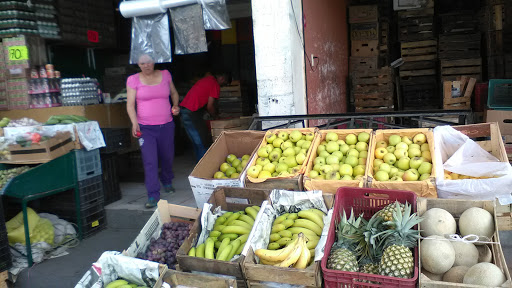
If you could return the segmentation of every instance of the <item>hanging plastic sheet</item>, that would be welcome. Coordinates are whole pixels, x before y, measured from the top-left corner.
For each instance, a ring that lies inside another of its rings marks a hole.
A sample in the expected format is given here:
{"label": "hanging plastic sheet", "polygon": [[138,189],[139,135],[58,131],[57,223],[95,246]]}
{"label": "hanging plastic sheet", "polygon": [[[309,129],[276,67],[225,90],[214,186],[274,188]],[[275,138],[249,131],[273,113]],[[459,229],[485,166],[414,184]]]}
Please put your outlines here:
{"label": "hanging plastic sheet", "polygon": [[172,57],[170,39],[169,22],[168,15],[165,13],[153,15],[136,17],[132,18],[132,37],[130,57],[130,64],[136,64],[140,56],[147,54],[153,59],[155,63],[163,63],[172,61]]}
{"label": "hanging plastic sheet", "polygon": [[195,4],[170,9],[174,35],[175,48],[175,54],[190,54],[203,52],[207,52],[207,44],[202,14],[202,8],[200,4]]}
{"label": "hanging plastic sheet", "polygon": [[223,30],[231,28],[230,18],[227,10],[226,1],[224,0],[200,0],[203,9],[204,29],[207,30]]}

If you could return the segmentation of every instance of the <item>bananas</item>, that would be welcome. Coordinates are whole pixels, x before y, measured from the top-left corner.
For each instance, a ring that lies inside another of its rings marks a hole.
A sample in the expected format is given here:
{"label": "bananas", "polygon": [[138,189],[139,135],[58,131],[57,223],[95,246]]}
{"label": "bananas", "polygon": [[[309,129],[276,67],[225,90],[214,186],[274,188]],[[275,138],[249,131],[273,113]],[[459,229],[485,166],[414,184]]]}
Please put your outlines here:
{"label": "bananas", "polygon": [[255,255],[259,257],[261,264],[269,265],[273,265],[279,267],[292,267],[299,269],[304,269],[308,266],[311,259],[311,253],[306,245],[306,240],[304,234],[300,233],[296,239],[292,241],[289,245],[284,248],[277,250],[259,249],[255,251]]}
{"label": "bananas", "polygon": [[300,227],[308,229],[317,234],[315,235],[321,236],[322,232],[322,228],[313,222],[309,220],[305,219],[296,219],[292,226],[295,227]]}
{"label": "bananas", "polygon": [[[301,218],[303,218],[311,221],[318,225],[322,230],[324,228],[323,215],[322,217],[317,214],[318,213],[313,212],[313,210],[320,211],[316,209],[311,209],[307,210],[298,212],[298,216]],[[319,211],[322,213],[324,212]]]}
{"label": "bananas", "polygon": [[292,251],[299,239],[297,237],[297,239],[293,241],[293,245],[290,245],[284,248],[278,250],[258,249],[255,251],[255,255],[259,257],[261,259],[265,259],[266,261],[277,262],[285,260]]}

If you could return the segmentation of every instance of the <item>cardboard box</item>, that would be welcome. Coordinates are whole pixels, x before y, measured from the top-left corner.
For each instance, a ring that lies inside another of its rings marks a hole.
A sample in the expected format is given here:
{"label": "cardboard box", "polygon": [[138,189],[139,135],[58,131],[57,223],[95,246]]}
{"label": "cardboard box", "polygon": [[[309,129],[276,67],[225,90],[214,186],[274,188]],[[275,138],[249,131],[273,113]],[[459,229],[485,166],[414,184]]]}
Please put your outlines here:
{"label": "cardboard box", "polygon": [[171,287],[186,287],[209,288],[237,288],[237,282],[232,279],[228,279],[221,277],[209,276],[197,274],[176,271],[172,270],[167,270],[163,278],[163,282],[171,285]]}
{"label": "cardboard box", "polygon": [[[194,226],[193,226],[189,236],[181,246],[177,253],[177,258],[180,269],[184,271],[194,271],[233,276],[237,278],[237,281],[243,284],[245,280],[241,264],[244,258],[243,255],[234,261],[224,261],[194,257],[188,255],[189,250],[196,245],[197,240],[203,228],[201,225],[201,215],[199,215]],[[261,206],[263,202],[267,200],[270,194],[270,190],[263,190],[242,188],[226,187],[221,187],[212,194],[208,201],[212,205],[211,210],[215,210],[219,205],[223,211],[233,212],[242,211],[247,207],[254,206]],[[247,240],[246,245],[250,242]]]}
{"label": "cardboard box", "polygon": [[[366,174],[367,176],[367,181],[369,188],[403,190],[415,192],[419,197],[437,198],[437,193],[435,183],[435,169],[436,163],[435,150],[433,130],[425,128],[420,128],[416,129],[398,129],[378,130],[376,131],[374,140],[369,150],[369,156],[370,162],[367,168]],[[422,133],[426,135],[431,153],[432,161],[432,169],[431,178],[423,181],[378,181],[374,179],[373,164],[375,156],[376,143],[385,140],[387,143],[389,138],[392,135],[408,136],[412,139],[417,133]]]}
{"label": "cardboard box", "polygon": [[512,135],[512,111],[494,110],[486,110],[486,115],[485,122],[497,122],[498,125],[502,135]]}
{"label": "cardboard box", "polygon": [[296,166],[299,168],[299,172],[283,177],[273,177],[265,179],[255,178],[248,176],[245,182],[245,187],[251,188],[268,189],[280,189],[296,191],[303,191],[303,175],[305,171],[308,160],[311,156],[313,150],[312,147],[315,140],[318,135],[318,128],[303,128],[301,129],[280,129],[270,130],[266,132],[265,137],[261,142],[256,151],[254,156],[248,166],[249,168],[256,165],[257,155],[257,150],[268,144],[267,143],[266,139],[268,135],[277,134],[282,131],[290,133],[291,131],[297,130],[303,133],[313,133],[314,135],[311,145],[307,152],[306,158],[302,165]]}
{"label": "cardboard box", "polygon": [[[308,160],[307,167],[304,176],[304,186],[305,190],[320,190],[326,193],[336,194],[338,187],[363,187],[366,185],[364,175],[362,180],[351,180],[347,181],[335,180],[317,180],[309,178],[309,174],[312,170],[314,166],[314,161],[317,157],[316,151],[321,142],[324,141],[327,133],[332,132],[338,134],[340,140],[345,140],[346,136],[350,134],[358,135],[360,133],[365,132],[370,134],[368,149],[373,145],[374,137],[375,136],[372,129],[348,129],[344,130],[323,130],[319,131],[319,136],[315,139],[311,156]],[[366,157],[365,167],[369,166],[370,157]],[[368,156],[370,155],[370,151],[368,151]]]}
{"label": "cardboard box", "polygon": [[[435,199],[417,198],[417,212],[420,217],[428,210],[432,208],[440,208],[445,210],[452,214],[456,221],[464,211],[472,207],[478,207],[486,210],[491,213],[494,217],[495,232],[490,241],[498,244],[487,244],[490,246],[493,257],[492,263],[499,267],[505,275],[510,285],[511,277],[505,259],[500,242],[498,225],[496,220],[495,207],[495,202],[491,201],[456,200],[452,199]],[[420,274],[419,281],[419,287],[437,288],[464,287],[477,287],[477,286],[459,283],[454,283],[438,281],[433,281],[429,279],[422,274]],[[421,259],[421,242],[419,243],[420,258]],[[421,231],[421,222],[418,227]],[[419,263],[421,272],[421,261]]]}
{"label": "cardboard box", "polygon": [[253,155],[256,149],[261,142],[264,136],[264,132],[254,131],[224,131],[208,150],[196,166],[189,176],[189,181],[196,201],[197,207],[202,207],[208,200],[210,196],[216,188],[220,186],[239,187],[243,187],[247,168],[240,173],[240,177],[236,179],[214,179],[213,176],[219,169],[220,165],[225,162],[226,157],[230,154],[234,154],[238,157],[245,155]]}
{"label": "cardboard box", "polygon": [[128,248],[122,252],[125,256],[136,257],[141,252],[145,252],[149,245],[151,239],[157,239],[160,235],[163,224],[171,222],[178,222],[193,223],[201,214],[201,210],[199,209],[178,205],[170,204],[165,200],[160,200],[156,210],[150,218],[139,234]]}

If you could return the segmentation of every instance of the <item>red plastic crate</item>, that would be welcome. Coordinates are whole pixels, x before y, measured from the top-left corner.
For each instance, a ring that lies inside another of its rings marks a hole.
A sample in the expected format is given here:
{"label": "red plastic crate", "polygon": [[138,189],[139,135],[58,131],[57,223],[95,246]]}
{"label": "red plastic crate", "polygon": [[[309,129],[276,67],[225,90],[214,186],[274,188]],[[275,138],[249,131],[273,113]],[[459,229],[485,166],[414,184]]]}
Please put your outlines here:
{"label": "red plastic crate", "polygon": [[[416,194],[410,191],[388,190],[365,188],[340,187],[336,194],[333,215],[329,230],[323,257],[321,262],[321,266],[323,273],[324,284],[327,288],[370,287],[409,287],[414,288],[418,279],[419,271],[419,260],[418,247],[415,248],[413,253],[415,261],[415,265],[413,277],[409,279],[405,279],[364,273],[342,271],[327,269],[327,260],[330,254],[331,249],[336,239],[336,230],[335,223],[340,219],[340,213],[344,208],[348,216],[352,207],[356,214],[364,213],[364,218],[368,220],[372,216],[378,211],[387,205],[393,203],[397,200],[401,203],[405,203],[406,201],[412,205],[412,210],[416,213]],[[374,281],[381,284],[365,283],[362,281]]]}
{"label": "red plastic crate", "polygon": [[487,103],[488,93],[488,83],[479,83],[475,84],[474,92],[473,111],[476,112],[483,112],[486,107]]}

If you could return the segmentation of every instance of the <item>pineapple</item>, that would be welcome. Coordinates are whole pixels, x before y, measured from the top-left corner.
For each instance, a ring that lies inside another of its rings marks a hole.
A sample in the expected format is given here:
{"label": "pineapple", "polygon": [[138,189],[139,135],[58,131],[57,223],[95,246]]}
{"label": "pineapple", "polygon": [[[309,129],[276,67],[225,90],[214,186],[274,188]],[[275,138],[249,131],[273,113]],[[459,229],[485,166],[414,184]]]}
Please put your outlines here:
{"label": "pineapple", "polygon": [[361,266],[359,272],[363,273],[372,274],[379,274],[380,268],[379,264],[369,263],[371,264],[368,264]]}
{"label": "pineapple", "polygon": [[419,232],[417,230],[413,230],[412,227],[421,222],[422,219],[414,213],[411,216],[411,206],[407,202],[404,207],[404,212],[400,209],[398,203],[395,203],[392,220],[384,223],[385,224],[393,228],[380,233],[376,237],[383,236],[384,245],[385,249],[380,262],[380,274],[382,275],[403,278],[411,278],[414,270],[414,258],[410,248],[416,247],[419,236]]}
{"label": "pineapple", "polygon": [[346,237],[355,241],[357,245],[354,252],[359,258],[360,264],[375,264],[379,263],[382,255],[382,244],[381,237],[377,235],[384,231],[387,227],[383,225],[383,218],[376,214],[368,221],[363,219],[360,226],[355,228],[355,233]]}
{"label": "pineapple", "polygon": [[361,216],[354,220],[354,214],[351,210],[351,215],[349,219],[347,219],[345,211],[340,216],[340,221],[336,224],[337,226],[336,232],[337,240],[333,246],[327,262],[327,268],[329,269],[353,272],[358,272],[358,264],[356,256],[351,251],[355,250],[356,244],[350,237],[360,225],[362,218]]}
{"label": "pineapple", "polygon": [[396,208],[396,204],[398,203],[400,207],[402,213],[404,213],[405,205],[397,201],[394,203],[392,203],[384,207],[384,208],[377,212],[378,215],[384,219],[384,221],[391,221],[393,217],[393,210],[394,212]]}

